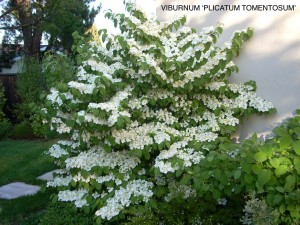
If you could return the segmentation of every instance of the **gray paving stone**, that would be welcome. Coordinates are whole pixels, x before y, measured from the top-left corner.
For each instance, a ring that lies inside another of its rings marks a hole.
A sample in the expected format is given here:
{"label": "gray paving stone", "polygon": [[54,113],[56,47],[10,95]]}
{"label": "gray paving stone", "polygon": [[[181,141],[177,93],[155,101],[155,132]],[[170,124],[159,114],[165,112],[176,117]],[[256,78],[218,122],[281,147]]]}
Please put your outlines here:
{"label": "gray paving stone", "polygon": [[40,187],[39,186],[31,185],[21,182],[14,182],[0,187],[0,198],[3,199],[13,199],[24,196],[29,195],[33,195],[37,193],[40,189]]}
{"label": "gray paving stone", "polygon": [[54,173],[59,170],[55,170],[48,172],[36,178],[38,179],[45,180],[45,181],[49,181],[53,180],[53,173]]}

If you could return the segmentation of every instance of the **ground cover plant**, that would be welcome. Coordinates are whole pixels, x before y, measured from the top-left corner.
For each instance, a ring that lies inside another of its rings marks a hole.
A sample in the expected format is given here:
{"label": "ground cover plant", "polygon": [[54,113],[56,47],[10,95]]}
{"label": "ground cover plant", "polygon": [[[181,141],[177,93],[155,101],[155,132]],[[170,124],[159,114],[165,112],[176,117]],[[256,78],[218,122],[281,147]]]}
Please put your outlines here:
{"label": "ground cover plant", "polygon": [[[6,141],[0,141],[0,186],[13,182],[19,181],[35,185],[45,185],[45,181],[37,180],[36,178],[44,173],[55,169],[55,166],[44,153],[53,143],[44,141],[17,141],[8,140]],[[7,224],[19,224],[25,220],[30,214],[35,213],[46,207],[49,201],[50,196],[54,190],[49,189],[45,192],[40,192],[33,196],[28,196],[10,200],[0,199],[0,224],[6,225]]]}
{"label": "ground cover plant", "polygon": [[[265,153],[252,154],[247,147],[247,142],[238,146],[232,144],[231,136],[242,119],[256,113],[269,113],[274,111],[273,104],[255,95],[256,87],[254,80],[241,84],[230,83],[228,77],[239,70],[232,60],[237,56],[245,41],[249,40],[254,32],[251,28],[235,32],[230,41],[219,47],[215,44],[223,29],[221,25],[204,28],[199,32],[186,26],[184,17],[164,23],[146,18],[143,13],[131,4],[125,4],[130,16],[110,12],[106,15],[121,29],[121,35],[109,35],[105,29],[99,32],[102,42],[98,44],[75,35],[78,67],[76,77],[73,81],[56,85],[47,97],[47,108],[42,110],[48,121],[50,129],[56,131],[62,138],[49,149],[49,153],[61,168],[60,174],[48,186],[57,187],[59,192],[52,199],[71,203],[80,210],[95,217],[95,222],[99,224],[136,224],[144,221],[162,224],[236,224],[242,219],[241,215],[236,217],[230,209],[235,208],[238,216],[242,211],[246,195],[250,195],[249,199],[260,203],[267,214],[269,209],[260,198],[274,194],[267,184],[271,181],[277,183],[262,165],[256,165],[265,161]],[[287,206],[281,213],[297,218]],[[275,203],[267,199],[267,203],[272,207],[284,201],[278,198]],[[246,215],[243,222],[251,224],[249,213],[245,208]],[[192,213],[196,218],[179,217],[175,215],[187,215]],[[289,190],[293,191],[298,186],[292,182]],[[161,210],[170,208],[173,204],[177,210]],[[205,207],[198,211],[201,202]],[[150,218],[160,218],[157,223]],[[254,192],[259,195],[256,199]]]}

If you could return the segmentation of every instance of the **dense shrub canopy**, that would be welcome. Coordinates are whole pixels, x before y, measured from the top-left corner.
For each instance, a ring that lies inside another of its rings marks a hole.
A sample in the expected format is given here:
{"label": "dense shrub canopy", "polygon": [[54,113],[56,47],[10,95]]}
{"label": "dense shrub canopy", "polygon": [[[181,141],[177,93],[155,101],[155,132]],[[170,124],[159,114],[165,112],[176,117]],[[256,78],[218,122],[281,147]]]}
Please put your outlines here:
{"label": "dense shrub canopy", "polygon": [[[150,199],[156,198],[168,202],[176,192],[181,192],[185,199],[196,194],[195,185],[189,178],[193,168],[223,141],[228,140],[243,117],[256,113],[268,112],[273,108],[272,104],[255,95],[255,82],[240,84],[230,83],[227,78],[238,70],[232,60],[234,56],[238,56],[240,49],[245,41],[251,38],[253,31],[249,29],[235,32],[231,40],[219,48],[214,44],[223,30],[221,25],[204,28],[199,32],[184,25],[185,17],[164,23],[146,18],[142,12],[130,4],[125,4],[129,15],[108,13],[107,16],[122,30],[120,35],[109,35],[105,29],[99,32],[102,41],[100,45],[77,36],[78,66],[76,80],[60,84],[53,88],[47,98],[49,107],[43,111],[49,118],[50,129],[57,131],[63,138],[50,148],[49,153],[62,168],[60,175],[47,185],[59,187],[58,200],[71,202],[88,212],[93,210],[100,219],[110,220],[122,214],[122,210],[133,204],[151,203]],[[220,195],[216,194],[215,199],[219,199]]]}

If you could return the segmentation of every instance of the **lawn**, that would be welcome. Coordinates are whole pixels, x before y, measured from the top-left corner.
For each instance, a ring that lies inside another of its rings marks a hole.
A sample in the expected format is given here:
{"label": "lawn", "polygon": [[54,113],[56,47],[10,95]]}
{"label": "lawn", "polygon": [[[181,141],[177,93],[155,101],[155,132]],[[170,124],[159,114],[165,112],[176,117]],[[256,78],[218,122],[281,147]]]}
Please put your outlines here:
{"label": "lawn", "polygon": [[[30,184],[43,186],[46,182],[35,179],[44,173],[55,169],[55,165],[51,161],[51,159],[44,152],[51,146],[51,142],[41,141],[21,141],[9,140],[0,142],[0,186],[13,182],[19,181]],[[40,191],[35,196],[28,196],[11,200],[0,200],[0,225],[16,225],[23,224],[27,217],[33,214],[35,214],[42,210],[46,207],[53,190],[48,189],[44,192]]]}

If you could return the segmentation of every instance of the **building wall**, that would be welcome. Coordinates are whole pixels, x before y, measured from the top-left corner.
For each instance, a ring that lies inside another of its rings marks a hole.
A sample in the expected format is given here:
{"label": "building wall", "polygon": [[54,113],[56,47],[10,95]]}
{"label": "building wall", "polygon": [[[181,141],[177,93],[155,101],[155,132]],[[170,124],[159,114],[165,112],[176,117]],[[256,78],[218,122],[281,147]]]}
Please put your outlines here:
{"label": "building wall", "polygon": [[17,60],[12,64],[11,68],[2,68],[0,74],[17,74],[20,70],[22,61],[18,58],[18,60]]}
{"label": "building wall", "polygon": [[[246,121],[240,126],[238,134],[241,139],[248,137],[253,133],[266,134],[279,123],[294,113],[295,109],[300,108],[300,2],[297,0],[271,0],[273,1],[261,0],[157,0],[156,16],[158,20],[165,21],[174,16],[183,15],[187,15],[187,24],[198,29],[202,27],[215,25],[219,22],[224,24],[224,32],[218,43],[222,43],[230,38],[234,31],[244,29],[248,27],[254,28],[254,36],[245,46],[242,50],[239,58],[235,61],[240,70],[238,74],[233,75],[232,81],[238,83],[243,83],[249,80],[256,80],[258,89],[257,94],[265,99],[272,102],[277,110],[277,114],[270,116],[255,116]],[[250,11],[188,11],[182,12],[176,11],[163,11],[160,5],[179,5],[177,4],[194,5],[223,5],[230,4],[240,5],[283,4],[296,5],[295,10],[286,12],[272,11],[268,12]]]}

